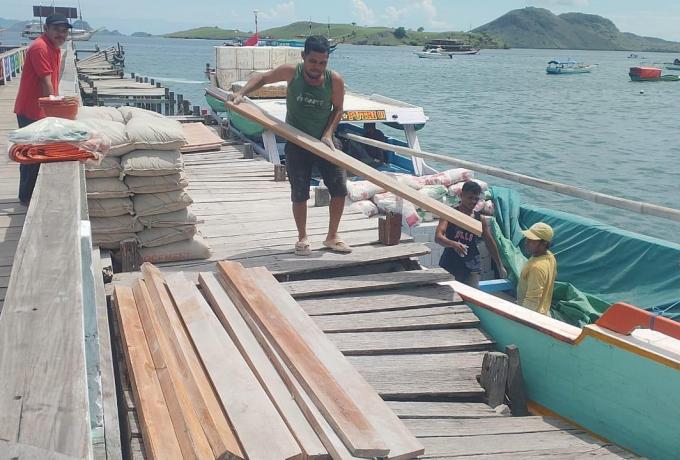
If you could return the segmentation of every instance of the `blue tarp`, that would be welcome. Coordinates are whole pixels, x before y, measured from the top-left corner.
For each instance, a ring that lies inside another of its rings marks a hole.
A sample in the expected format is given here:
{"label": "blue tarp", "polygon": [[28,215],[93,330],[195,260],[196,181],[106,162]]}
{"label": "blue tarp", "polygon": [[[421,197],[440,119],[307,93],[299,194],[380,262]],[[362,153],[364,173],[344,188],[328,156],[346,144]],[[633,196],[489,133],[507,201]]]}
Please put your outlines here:
{"label": "blue tarp", "polygon": [[[551,250],[555,255],[558,265],[557,281],[573,285],[555,286],[554,303],[568,299],[589,298],[592,309],[601,313],[606,306],[601,301],[608,303],[625,302],[680,321],[680,245],[620,229],[594,220],[575,215],[520,203],[519,194],[512,190],[494,186],[493,193],[498,227],[503,236],[518,250],[522,239],[521,231],[540,221],[545,222],[553,227],[555,235]],[[597,318],[593,311],[584,311],[579,316]],[[575,305],[565,305],[566,310],[578,307],[582,303],[578,299]],[[570,323],[582,322],[583,318]]]}

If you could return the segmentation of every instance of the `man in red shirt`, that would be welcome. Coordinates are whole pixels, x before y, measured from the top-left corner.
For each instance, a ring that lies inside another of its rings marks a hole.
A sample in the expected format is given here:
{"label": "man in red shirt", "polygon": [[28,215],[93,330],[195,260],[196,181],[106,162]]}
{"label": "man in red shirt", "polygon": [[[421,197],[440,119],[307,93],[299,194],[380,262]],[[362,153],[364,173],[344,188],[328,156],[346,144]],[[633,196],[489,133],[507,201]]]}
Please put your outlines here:
{"label": "man in red shirt", "polygon": [[[68,31],[72,27],[64,16],[56,14],[47,16],[44,27],[44,33],[34,41],[27,51],[19,88],[14,109],[19,127],[24,127],[46,116],[38,104],[38,98],[53,95],[58,95],[58,86],[60,77],[61,61],[61,53],[60,48],[65,42],[68,36]],[[20,165],[20,176],[19,199],[21,203],[27,206],[31,198],[38,174],[40,164],[33,165]]]}

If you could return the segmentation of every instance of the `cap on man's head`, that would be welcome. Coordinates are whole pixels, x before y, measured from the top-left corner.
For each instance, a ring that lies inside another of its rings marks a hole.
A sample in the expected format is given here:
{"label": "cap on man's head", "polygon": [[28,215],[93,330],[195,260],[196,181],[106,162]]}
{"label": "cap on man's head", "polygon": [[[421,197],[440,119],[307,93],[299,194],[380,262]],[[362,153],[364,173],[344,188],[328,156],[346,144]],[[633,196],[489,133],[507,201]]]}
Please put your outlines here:
{"label": "cap on man's head", "polygon": [[551,242],[554,234],[553,230],[547,223],[539,222],[532,225],[528,230],[524,230],[523,233],[526,238],[533,240],[542,240],[547,242]]}
{"label": "cap on man's head", "polygon": [[49,26],[52,25],[63,25],[69,28],[72,28],[72,25],[70,24],[65,16],[58,14],[53,14],[46,17],[45,24]]}

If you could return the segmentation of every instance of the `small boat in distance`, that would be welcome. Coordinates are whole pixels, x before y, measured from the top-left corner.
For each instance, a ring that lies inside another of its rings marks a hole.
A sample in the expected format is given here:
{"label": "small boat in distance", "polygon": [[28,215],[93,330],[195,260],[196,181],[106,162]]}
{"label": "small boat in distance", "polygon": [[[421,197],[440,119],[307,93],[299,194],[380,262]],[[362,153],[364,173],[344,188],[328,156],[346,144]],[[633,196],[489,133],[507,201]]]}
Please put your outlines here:
{"label": "small boat in distance", "polygon": [[672,63],[666,63],[665,68],[669,70],[680,70],[680,59],[676,58]]}
{"label": "small boat in distance", "polygon": [[451,56],[456,55],[473,55],[479,53],[480,49],[472,47],[472,46],[461,41],[452,39],[434,39],[427,42],[423,49],[423,53],[431,49],[440,49]]}
{"label": "small boat in distance", "polygon": [[447,52],[440,48],[432,48],[427,50],[421,51],[415,53],[419,58],[440,59],[452,59],[453,55]]}
{"label": "small boat in distance", "polygon": [[629,71],[629,76],[633,82],[659,81],[680,81],[680,76],[671,74],[662,75],[662,69],[657,67],[635,66],[637,67],[631,67]]}
{"label": "small boat in distance", "polygon": [[553,60],[548,63],[546,70],[547,74],[559,75],[560,74],[569,74],[590,73],[593,69],[597,67],[597,64],[586,64],[574,61],[563,61]]}

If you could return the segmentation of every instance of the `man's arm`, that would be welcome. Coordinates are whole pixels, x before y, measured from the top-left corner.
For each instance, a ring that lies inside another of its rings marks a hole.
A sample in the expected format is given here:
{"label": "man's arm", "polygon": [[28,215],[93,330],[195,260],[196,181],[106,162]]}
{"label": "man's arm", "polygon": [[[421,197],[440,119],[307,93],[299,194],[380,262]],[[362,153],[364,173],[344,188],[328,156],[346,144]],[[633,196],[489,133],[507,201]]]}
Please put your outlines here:
{"label": "man's arm", "polygon": [[541,300],[548,281],[547,273],[542,268],[538,267],[529,271],[527,275],[527,285],[525,297],[521,301],[521,305],[535,311],[539,310]]}
{"label": "man's arm", "polygon": [[41,93],[41,97],[46,97],[52,95],[56,95],[53,86],[52,82],[51,75],[46,75],[48,76],[40,77],[39,81]]}
{"label": "man's arm", "polygon": [[442,246],[451,248],[455,250],[461,257],[465,257],[467,253],[467,246],[461,243],[451,240],[446,237],[446,232],[448,225],[448,221],[442,218],[440,218],[435,234],[435,241]]}
{"label": "man's arm", "polygon": [[483,236],[484,240],[492,258],[498,267],[501,278],[506,279],[508,275],[506,269],[505,269],[501,260],[497,245],[489,227],[488,221],[488,217],[482,217],[481,221],[482,221]]}
{"label": "man's arm", "polygon": [[332,149],[335,148],[333,141],[333,135],[338,125],[342,118],[345,90],[344,85],[344,81],[338,72],[333,71],[331,74],[332,76],[332,93],[331,97],[333,108],[326,127],[320,141],[322,141]]}
{"label": "man's arm", "polygon": [[251,76],[244,87],[238,91],[230,95],[228,100],[236,104],[238,104],[243,101],[243,97],[267,84],[269,84],[284,81],[290,82],[293,78],[295,74],[295,66],[291,64],[284,64],[264,73],[257,73]]}

